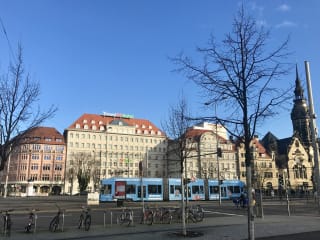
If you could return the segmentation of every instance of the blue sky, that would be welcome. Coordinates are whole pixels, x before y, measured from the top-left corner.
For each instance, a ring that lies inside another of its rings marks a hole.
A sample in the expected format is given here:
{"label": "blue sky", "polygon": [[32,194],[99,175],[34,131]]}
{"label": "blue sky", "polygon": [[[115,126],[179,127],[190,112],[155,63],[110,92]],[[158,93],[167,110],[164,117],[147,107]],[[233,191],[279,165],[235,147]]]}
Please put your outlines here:
{"label": "blue sky", "polygon": [[[207,101],[201,97],[201,90],[183,76],[171,71],[176,67],[168,58],[183,52],[193,57],[197,46],[205,46],[211,33],[219,39],[231,30],[231,23],[239,5],[237,0],[220,1],[204,0],[105,0],[0,0],[0,16],[14,52],[19,41],[24,49],[24,58],[26,69],[34,80],[39,81],[41,86],[40,107],[44,109],[53,104],[59,109],[55,117],[47,121],[45,125],[57,128],[61,133],[80,116],[84,113],[92,113],[99,114],[103,112],[132,114],[137,118],[148,119],[160,127],[167,117],[169,106],[176,105],[182,92],[186,97],[193,113],[204,113],[203,103]],[[316,0],[301,1],[297,0],[286,1],[282,0],[264,1],[246,1],[247,10],[254,15],[259,23],[271,28],[271,41],[282,42],[287,35],[291,34],[290,49],[293,53],[291,61],[298,64],[300,77],[305,86],[304,60],[308,60],[310,64],[315,111],[319,113],[320,61],[319,47],[320,39],[319,27],[320,17],[320,1]],[[257,131],[261,137],[270,130],[279,138],[292,136],[292,128],[290,110],[268,121]],[[13,56],[2,28],[0,34],[0,73],[5,72],[7,63]],[[294,84],[295,71],[284,78],[282,84],[287,85]]]}

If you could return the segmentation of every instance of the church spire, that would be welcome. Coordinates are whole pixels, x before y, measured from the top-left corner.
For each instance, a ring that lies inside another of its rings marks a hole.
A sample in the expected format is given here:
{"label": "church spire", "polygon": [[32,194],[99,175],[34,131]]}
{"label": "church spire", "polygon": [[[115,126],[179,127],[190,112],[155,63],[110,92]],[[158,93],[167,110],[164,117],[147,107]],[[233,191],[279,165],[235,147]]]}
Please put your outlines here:
{"label": "church spire", "polygon": [[295,94],[295,100],[304,99],[303,92],[304,92],[302,86],[301,88],[301,83],[298,73],[298,68],[296,64],[296,75],[295,88],[294,92]]}
{"label": "church spire", "polygon": [[294,92],[295,96],[293,108],[291,114],[291,118],[293,125],[293,131],[295,135],[299,136],[301,142],[306,146],[310,146],[311,142],[311,138],[309,124],[310,119],[306,100],[303,95],[304,90],[303,89],[301,85],[301,82],[298,73],[298,68],[296,65],[296,75],[295,88]]}

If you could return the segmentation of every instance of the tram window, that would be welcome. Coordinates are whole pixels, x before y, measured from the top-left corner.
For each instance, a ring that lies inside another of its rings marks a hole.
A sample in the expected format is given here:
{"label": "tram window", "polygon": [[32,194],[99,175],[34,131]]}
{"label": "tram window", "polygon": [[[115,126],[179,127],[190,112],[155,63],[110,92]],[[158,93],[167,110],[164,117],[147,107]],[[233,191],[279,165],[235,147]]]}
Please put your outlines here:
{"label": "tram window", "polygon": [[174,185],[170,185],[170,194],[174,194],[175,190]]}
{"label": "tram window", "polygon": [[176,194],[174,195],[181,194],[181,186],[179,185],[170,185],[170,194]]}
{"label": "tram window", "polygon": [[148,193],[151,194],[161,194],[162,192],[162,190],[161,185],[148,185]]}
{"label": "tram window", "polygon": [[103,185],[100,191],[102,195],[103,194],[110,194],[112,189],[112,185],[110,184],[105,184],[107,185]]}
{"label": "tram window", "polygon": [[227,188],[229,193],[233,193],[234,192],[233,187],[234,186],[228,186]]}
{"label": "tram window", "polygon": [[240,193],[241,191],[240,192],[240,187],[238,186],[234,186],[234,193]]}
{"label": "tram window", "polygon": [[[138,186],[138,197],[141,198],[141,186]],[[146,195],[146,186],[143,186],[143,196],[145,199]]]}
{"label": "tram window", "polygon": [[135,194],[136,192],[135,185],[126,185],[126,194]]}
{"label": "tram window", "polygon": [[219,187],[217,186],[210,186],[210,193],[214,194],[218,194],[219,192]]}
{"label": "tram window", "polygon": [[199,186],[192,186],[192,193],[195,194],[199,194]]}

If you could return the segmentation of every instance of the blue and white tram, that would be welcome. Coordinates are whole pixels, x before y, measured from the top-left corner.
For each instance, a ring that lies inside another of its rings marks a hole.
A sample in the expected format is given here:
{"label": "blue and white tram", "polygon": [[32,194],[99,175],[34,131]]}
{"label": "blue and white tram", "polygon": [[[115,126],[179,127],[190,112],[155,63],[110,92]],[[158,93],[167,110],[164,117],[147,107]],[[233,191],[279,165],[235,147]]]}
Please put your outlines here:
{"label": "blue and white tram", "polygon": [[[190,182],[187,184],[188,200],[205,200],[204,180],[202,179],[194,179],[196,180]],[[179,178],[169,178],[168,183],[169,181],[169,200],[180,200],[182,199],[181,190],[181,179]]]}
{"label": "blue and white tram", "polygon": [[[168,201],[181,200],[182,198],[181,178],[136,178],[115,177],[101,180],[100,202],[107,202],[121,200],[142,201],[142,193],[143,191],[143,200],[146,201]],[[193,181],[187,182],[185,190],[187,193],[188,200],[192,201],[205,200],[219,200],[219,187],[218,180],[206,179],[193,179]],[[224,180],[220,183],[221,199],[225,200],[229,199],[240,198],[241,193],[245,191],[245,186],[244,182],[237,180]],[[143,190],[142,192],[140,187],[143,186]]]}
{"label": "blue and white tram", "polygon": [[100,202],[104,202],[115,201],[119,199],[135,201],[140,201],[142,200],[141,196],[142,192],[140,187],[143,186],[143,199],[147,201],[163,201],[163,178],[130,178],[112,177],[114,178],[104,179],[101,182],[100,198]]}
{"label": "blue and white tram", "polygon": [[[221,199],[230,199],[239,198],[242,192],[244,192],[245,185],[243,181],[237,180],[224,180],[220,182]],[[219,198],[219,184],[218,180],[210,180],[209,178],[208,182],[209,196],[209,200],[218,200]]]}

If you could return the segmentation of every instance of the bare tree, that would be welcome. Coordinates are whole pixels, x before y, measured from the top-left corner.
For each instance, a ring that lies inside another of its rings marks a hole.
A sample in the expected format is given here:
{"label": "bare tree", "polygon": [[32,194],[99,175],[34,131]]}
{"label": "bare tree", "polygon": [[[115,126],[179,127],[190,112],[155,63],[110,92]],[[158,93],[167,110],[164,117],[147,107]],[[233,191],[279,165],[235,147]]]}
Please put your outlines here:
{"label": "bare tree", "polygon": [[191,153],[193,149],[192,145],[193,143],[188,136],[188,130],[192,125],[193,122],[190,117],[191,115],[188,109],[187,101],[183,97],[176,106],[174,106],[169,109],[169,113],[168,120],[161,125],[163,129],[171,140],[170,140],[168,148],[168,155],[169,157],[168,162],[168,166],[170,166],[170,162],[175,161],[179,161],[180,165],[181,187],[181,193],[182,199],[181,203],[182,215],[182,233],[185,237],[187,234],[185,216],[185,185],[184,187],[185,182],[184,171],[186,168],[186,164],[187,160]]}
{"label": "bare tree", "polygon": [[0,171],[2,171],[7,161],[12,149],[19,145],[21,140],[28,131],[42,124],[46,120],[54,116],[57,109],[52,105],[47,111],[41,111],[39,107],[35,107],[36,102],[39,100],[40,90],[40,86],[38,82],[32,81],[28,73],[25,72],[22,54],[22,47],[19,45],[17,53],[17,59],[15,62],[10,64],[8,73],[2,75],[0,79],[0,159]]}
{"label": "bare tree", "polygon": [[288,38],[277,47],[269,47],[270,32],[266,30],[263,26],[258,26],[254,18],[245,13],[244,7],[242,5],[234,19],[232,31],[227,34],[221,45],[217,44],[211,35],[208,47],[197,49],[201,56],[203,56],[203,63],[199,64],[195,64],[191,59],[181,54],[172,60],[179,66],[178,70],[186,74],[188,78],[194,81],[201,89],[205,90],[205,96],[210,102],[218,107],[223,107],[224,116],[220,118],[216,117],[212,118],[201,118],[204,119],[213,119],[225,126],[230,134],[236,137],[245,144],[246,177],[250,207],[248,209],[248,239],[254,239],[254,221],[252,215],[252,198],[251,194],[252,188],[252,170],[251,166],[253,161],[250,146],[250,142],[255,134],[257,126],[263,122],[266,118],[274,116],[283,104],[290,98],[288,89],[280,89],[279,79],[289,72],[291,65],[283,62],[290,54],[287,49],[288,45]]}
{"label": "bare tree", "polygon": [[[71,160],[70,161],[67,178],[69,179],[72,185],[71,188],[73,188],[73,183],[76,179],[78,183],[79,191],[82,192],[86,190],[91,180],[93,180],[95,184],[97,182],[97,178],[100,178],[100,174],[99,176],[96,175],[99,169],[98,163],[96,162],[94,157],[89,153],[84,152],[80,152],[73,155]],[[71,193],[72,193],[73,189],[70,189]]]}

